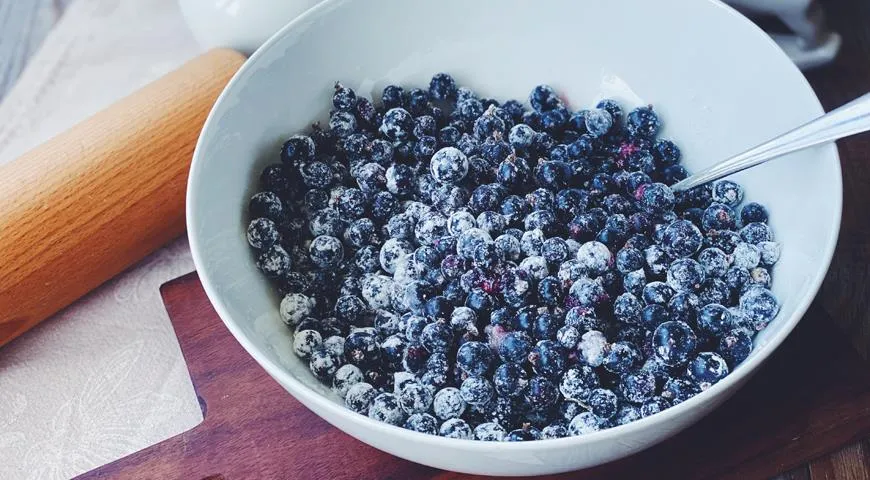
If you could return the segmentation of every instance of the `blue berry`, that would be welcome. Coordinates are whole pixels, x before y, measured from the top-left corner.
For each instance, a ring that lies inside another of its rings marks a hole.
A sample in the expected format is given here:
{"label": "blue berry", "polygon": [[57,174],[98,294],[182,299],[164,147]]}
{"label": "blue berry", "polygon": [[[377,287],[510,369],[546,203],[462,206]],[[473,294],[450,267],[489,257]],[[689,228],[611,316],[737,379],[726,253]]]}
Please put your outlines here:
{"label": "blue berry", "polygon": [[685,220],[676,220],[666,227],[663,233],[662,240],[662,246],[667,253],[673,258],[688,257],[694,255],[701,247],[703,243],[703,236],[698,228],[690,222]]}
{"label": "blue berry", "polygon": [[591,391],[585,402],[588,406],[592,414],[601,419],[607,419],[611,418],[617,413],[618,407],[618,399],[615,393],[609,389],[601,388],[596,388]]}
{"label": "blue berry", "polygon": [[671,166],[677,164],[681,157],[680,149],[671,140],[658,140],[655,144],[652,151],[654,156],[659,163],[664,166]]}
{"label": "blue berry", "polygon": [[659,245],[652,245],[644,250],[645,262],[650,273],[654,276],[660,276],[665,275],[671,258],[667,252]]}
{"label": "blue berry", "polygon": [[262,250],[257,259],[256,264],[259,270],[268,278],[277,279],[284,277],[289,272],[292,265],[291,255],[279,244],[275,244]]}
{"label": "blue berry", "polygon": [[740,220],[742,225],[747,225],[754,222],[767,223],[769,217],[766,208],[759,204],[752,202],[743,206],[740,213]]}
{"label": "blue berry", "polygon": [[731,312],[722,305],[713,303],[706,305],[700,309],[697,320],[698,329],[705,334],[717,337],[721,335],[732,328],[733,324],[733,320]]}
{"label": "blue berry", "polygon": [[344,250],[339,239],[328,235],[320,235],[313,240],[309,249],[311,257],[311,261],[320,268],[332,268],[339,264],[344,257]]}
{"label": "blue berry", "polygon": [[593,280],[588,278],[582,278],[573,283],[569,291],[570,300],[573,306],[595,307],[606,301],[609,297],[604,288],[600,279]]}
{"label": "blue berry", "polygon": [[733,208],[743,200],[743,190],[741,186],[734,182],[729,180],[721,180],[714,184],[712,193],[713,201],[724,204]]}
{"label": "blue berry", "polygon": [[729,371],[726,361],[718,354],[711,352],[702,352],[697,355],[689,364],[687,368],[687,376],[691,379],[699,386],[702,391],[707,389],[727,375]]}
{"label": "blue berry", "polygon": [[465,177],[469,169],[469,165],[467,157],[458,149],[454,147],[445,147],[436,152],[431,159],[431,174],[436,181],[443,183],[457,183]]}
{"label": "blue berry", "polygon": [[492,360],[492,354],[489,347],[484,343],[475,341],[471,341],[463,344],[458,350],[456,358],[457,365],[462,371],[471,376],[478,376],[482,375],[488,371]]}
{"label": "blue berry", "polygon": [[455,98],[457,94],[457,86],[454,79],[449,74],[441,72],[434,75],[430,81],[429,86],[429,93],[435,100],[445,100]]}
{"label": "blue berry", "polygon": [[671,406],[671,402],[665,398],[659,396],[655,396],[643,403],[640,408],[641,417],[645,418],[665,410]]}
{"label": "blue berry", "polygon": [[605,110],[610,114],[614,121],[614,123],[618,123],[622,120],[623,114],[623,109],[617,101],[613,99],[606,98],[601,100],[596,104],[596,108]]}
{"label": "blue berry", "polygon": [[420,336],[421,343],[429,352],[443,352],[448,349],[453,338],[452,329],[445,323],[437,321],[425,326]]}
{"label": "blue berry", "polygon": [[598,367],[603,364],[608,348],[608,343],[606,338],[601,331],[591,330],[585,333],[581,336],[581,340],[578,345],[578,350],[583,361],[588,365],[594,367]]}
{"label": "blue berry", "polygon": [[391,141],[404,141],[411,137],[414,127],[414,122],[413,118],[409,112],[403,108],[399,107],[395,107],[388,110],[385,114],[381,125],[379,129],[380,133],[386,138]]}
{"label": "blue berry", "polygon": [[664,306],[656,304],[650,304],[643,308],[640,313],[640,324],[649,330],[653,330],[660,325],[670,319],[669,311]]}
{"label": "blue berry", "polygon": [[553,88],[548,85],[537,85],[532,91],[529,96],[529,102],[533,109],[538,112],[544,112],[562,106],[562,102],[557,95]]}
{"label": "blue berry", "polygon": [[346,137],[356,132],[358,128],[356,118],[352,113],[345,111],[337,110],[330,115],[329,124],[330,130],[339,137]]}
{"label": "blue berry", "polygon": [[508,135],[508,142],[516,149],[522,150],[531,147],[536,132],[532,128],[525,124],[520,123],[512,127]]}
{"label": "blue berry", "polygon": [[400,426],[404,424],[406,418],[406,414],[401,407],[396,396],[390,393],[379,393],[373,400],[368,410],[368,416],[376,420],[394,425]]}
{"label": "blue berry", "polygon": [[474,438],[480,441],[491,441],[498,442],[503,441],[508,432],[500,424],[493,422],[486,422],[478,425],[474,428]]}
{"label": "blue berry", "polygon": [[633,345],[624,341],[617,341],[611,345],[607,354],[604,359],[603,364],[604,368],[609,371],[616,374],[624,374],[631,370],[638,365],[641,360],[641,355]]}
{"label": "blue berry", "polygon": [[267,249],[280,241],[281,235],[276,224],[273,221],[266,218],[256,218],[250,222],[246,234],[247,241],[253,248],[262,250]]}
{"label": "blue berry", "polygon": [[523,363],[526,359],[532,348],[531,339],[525,332],[509,332],[503,339],[498,351],[499,355],[504,362]]}
{"label": "blue berry", "polygon": [[585,116],[585,123],[587,131],[592,137],[601,137],[607,134],[611,129],[614,123],[614,120],[612,116],[607,110],[601,109],[594,109],[588,111]]}
{"label": "blue berry", "polygon": [[588,434],[598,431],[604,428],[603,421],[593,413],[588,411],[579,414],[570,421],[568,429],[571,436],[578,436]]}
{"label": "blue berry", "polygon": [[679,258],[671,263],[667,271],[667,283],[675,292],[692,292],[699,289],[705,278],[705,271],[700,263],[690,258]]}
{"label": "blue berry", "polygon": [[705,281],[698,293],[701,304],[717,303],[722,304],[727,303],[730,296],[730,291],[727,285],[722,280],[714,278],[710,278]]}
{"label": "blue berry", "polygon": [[399,404],[404,411],[409,414],[420,413],[424,413],[428,411],[433,401],[433,392],[426,386],[416,382],[410,382],[402,388],[398,396],[398,400]]}
{"label": "blue berry", "polygon": [[287,166],[299,166],[314,159],[315,151],[315,143],[310,137],[303,135],[294,135],[283,144],[281,150],[281,159],[283,164]]}
{"label": "blue berry", "polygon": [[674,294],[674,290],[664,282],[654,281],[648,283],[643,289],[643,295],[644,301],[648,304],[653,304],[666,305]]}
{"label": "blue berry", "polygon": [[524,401],[529,409],[538,411],[545,410],[555,405],[559,397],[559,391],[552,381],[542,376],[535,376],[530,379],[524,395]]}
{"label": "blue berry", "polygon": [[733,209],[727,205],[720,203],[714,203],[705,209],[702,219],[702,227],[706,230],[731,230],[735,228],[736,224],[736,218]]}
{"label": "blue berry", "polygon": [[404,428],[417,432],[433,435],[438,435],[438,427],[437,420],[432,416],[426,413],[414,413],[407,418],[404,424]]}
{"label": "blue berry", "polygon": [[436,417],[442,420],[457,418],[462,415],[466,408],[466,402],[461,394],[459,389],[452,387],[447,387],[438,391],[435,395],[433,401],[433,411]]}
{"label": "blue berry", "polygon": [[479,139],[484,140],[496,134],[503,136],[506,132],[505,122],[498,116],[494,112],[496,107],[489,107],[486,112],[475,120],[473,126],[474,133]]}
{"label": "blue berry", "polygon": [[321,346],[312,351],[309,358],[309,368],[314,376],[325,382],[331,380],[337,370],[341,365],[341,360]]}
{"label": "blue berry", "polygon": [[462,399],[470,405],[481,406],[485,405],[493,398],[495,391],[492,385],[486,378],[478,376],[470,376],[463,381],[459,389]]}
{"label": "blue berry", "polygon": [[363,414],[367,414],[368,410],[374,399],[378,394],[377,390],[369,384],[364,382],[358,382],[351,386],[347,391],[345,397],[345,403],[348,408],[355,412]]}
{"label": "blue berry", "polygon": [[641,313],[643,306],[636,296],[630,293],[623,293],[615,299],[613,306],[613,312],[616,319],[624,323],[628,323],[635,324],[639,322]]}
{"label": "blue berry", "polygon": [[767,224],[759,222],[746,223],[743,228],[740,229],[739,233],[742,239],[746,242],[755,245],[764,242],[768,242],[772,240],[773,236],[771,231]]}
{"label": "blue berry", "polygon": [[531,441],[541,439],[541,433],[536,427],[528,426],[523,428],[510,431],[505,437],[503,441],[508,442]]}
{"label": "blue berry", "polygon": [[333,104],[336,109],[347,111],[353,109],[356,104],[357,98],[353,90],[342,85],[339,81],[335,83],[333,98]]}
{"label": "blue berry", "polygon": [[740,296],[739,303],[740,309],[746,314],[757,330],[764,328],[777,314],[780,308],[780,304],[772,293],[767,288],[753,286],[747,290]]}
{"label": "blue berry", "polygon": [[631,405],[626,404],[621,406],[613,420],[614,425],[624,425],[632,422],[642,418],[640,410],[637,406]]}
{"label": "blue berry", "polygon": [[674,405],[684,402],[695,395],[700,392],[699,386],[691,380],[684,378],[672,378],[666,382],[666,383],[660,396],[669,401]]}
{"label": "blue berry", "polygon": [[626,274],[644,267],[644,256],[642,252],[635,248],[625,247],[617,252],[615,260],[615,264],[620,273]]}
{"label": "blue berry", "polygon": [[518,363],[506,362],[498,366],[493,375],[493,383],[496,393],[501,396],[508,397],[516,397],[520,396],[528,383],[528,377],[524,370]]}
{"label": "blue berry", "polygon": [[661,127],[661,123],[652,106],[637,107],[629,113],[626,120],[626,129],[630,135],[648,138],[655,137]]}
{"label": "blue berry", "polygon": [[544,427],[541,431],[541,438],[544,439],[563,438],[569,435],[567,424],[563,421],[558,421]]}
{"label": "blue berry", "polygon": [[669,301],[667,305],[667,319],[682,321],[690,325],[695,323],[699,312],[700,300],[698,296],[693,293],[687,292],[682,292],[674,295]]}
{"label": "blue berry", "polygon": [[[540,340],[528,355],[529,363],[536,374],[549,378],[553,378],[560,375],[564,372],[567,361],[565,350],[557,343],[551,340]],[[543,314],[538,317],[539,319],[550,314]]]}
{"label": "blue berry", "polygon": [[666,365],[678,365],[686,362],[696,349],[697,343],[697,337],[690,327],[686,323],[678,321],[668,321],[659,325],[655,330],[653,334],[653,347],[656,354]]}
{"label": "blue berry", "polygon": [[739,364],[748,357],[752,350],[753,346],[751,334],[743,329],[734,329],[723,334],[720,338],[717,351],[728,363],[732,370]]}
{"label": "blue berry", "polygon": [[647,371],[640,370],[626,375],[622,378],[619,388],[621,393],[626,400],[633,403],[643,403],[653,398],[656,391],[656,380],[653,374]]}

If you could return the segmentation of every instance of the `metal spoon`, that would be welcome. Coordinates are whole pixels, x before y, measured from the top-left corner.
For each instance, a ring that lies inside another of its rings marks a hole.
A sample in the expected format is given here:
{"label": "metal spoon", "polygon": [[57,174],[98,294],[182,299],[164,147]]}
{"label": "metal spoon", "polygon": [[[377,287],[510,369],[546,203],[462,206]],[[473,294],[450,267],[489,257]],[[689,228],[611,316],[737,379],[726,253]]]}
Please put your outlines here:
{"label": "metal spoon", "polygon": [[786,154],[823,143],[870,130],[870,92],[834,110],[771,140],[705,169],[678,182],[671,187],[675,191],[683,191],[727,176],[766,162]]}

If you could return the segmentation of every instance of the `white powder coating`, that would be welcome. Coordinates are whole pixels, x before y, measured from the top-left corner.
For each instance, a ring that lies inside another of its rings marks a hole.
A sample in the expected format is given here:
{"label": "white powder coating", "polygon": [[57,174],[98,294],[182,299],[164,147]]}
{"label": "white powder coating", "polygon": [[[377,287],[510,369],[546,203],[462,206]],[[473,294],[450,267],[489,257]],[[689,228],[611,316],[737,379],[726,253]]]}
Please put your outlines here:
{"label": "white powder coating", "polygon": [[564,284],[572,283],[584,277],[584,271],[581,264],[578,260],[572,258],[572,259],[567,260],[560,265],[557,274],[557,278]]}
{"label": "white powder coating", "polygon": [[526,231],[522,235],[520,243],[522,251],[526,256],[537,256],[541,255],[542,246],[545,240],[545,236],[542,230],[538,228],[535,229]]}
{"label": "white powder coating", "polygon": [[781,253],[781,247],[777,242],[771,241],[765,241],[757,244],[760,254],[760,260],[763,265],[772,266],[779,260]]}
{"label": "white powder coating", "polygon": [[418,242],[422,245],[432,245],[441,237],[447,233],[447,220],[444,216],[437,212],[427,212],[421,216],[415,227],[415,236]]}
{"label": "white powder coating", "polygon": [[572,326],[567,325],[562,327],[557,331],[556,340],[563,346],[571,350],[575,349],[581,337],[579,330]]}
{"label": "white powder coating", "polygon": [[433,400],[433,393],[428,386],[422,384],[417,382],[410,382],[403,387],[398,397],[401,408],[408,414],[417,413],[426,413],[432,404]]}
{"label": "white powder coating", "polygon": [[444,147],[436,152],[432,157],[430,163],[430,170],[434,179],[440,183],[457,183],[463,179],[467,174],[469,169],[469,163],[467,157],[458,149],[454,147]]}
{"label": "white powder coating", "polygon": [[291,257],[281,245],[274,245],[274,246],[260,254],[257,260],[257,264],[260,269],[265,272],[271,272],[276,273],[280,272],[284,273],[291,268]]}
{"label": "white powder coating", "polygon": [[507,225],[507,219],[499,213],[492,211],[486,211],[480,213],[477,218],[477,223],[478,227],[486,231],[492,235],[497,235],[505,229]]}
{"label": "white powder coating", "polygon": [[680,258],[671,263],[666,275],[666,283],[677,292],[692,292],[698,290],[705,279],[705,272],[700,263],[690,258]]}
{"label": "white powder coating", "polygon": [[466,408],[466,403],[461,396],[458,388],[452,387],[446,387],[437,392],[433,400],[433,411],[438,419],[445,420],[458,417],[462,415]]}
{"label": "white powder coating", "polygon": [[574,282],[569,290],[569,294],[580,306],[595,306],[607,295],[599,279],[594,280],[587,277],[583,277]]}
{"label": "white powder coating", "polygon": [[439,429],[439,435],[447,438],[462,439],[469,440],[473,439],[473,434],[470,426],[464,420],[457,418],[453,418],[444,422]]}
{"label": "white powder coating", "polygon": [[568,247],[568,251],[569,257],[576,257],[577,253],[581,246],[580,243],[573,239],[570,238],[565,240],[566,244]]}
{"label": "white powder coating", "polygon": [[608,349],[608,343],[606,338],[602,332],[594,330],[590,330],[582,335],[581,339],[578,346],[581,356],[585,363],[593,367],[599,367],[603,362]]}
{"label": "white powder coating", "polygon": [[591,412],[582,412],[574,417],[569,424],[568,428],[570,435],[575,436],[589,434],[600,430],[600,423],[598,418]]}
{"label": "white powder coating", "polygon": [[416,279],[418,275],[418,267],[412,254],[403,254],[396,261],[393,274],[393,281],[398,285],[404,285]]}
{"label": "white powder coating", "polygon": [[499,442],[503,440],[507,433],[507,432],[500,424],[493,422],[486,422],[478,425],[474,430],[474,437],[480,441],[494,441]]}
{"label": "white powder coating", "polygon": [[398,426],[402,425],[406,417],[405,413],[400,406],[397,397],[390,393],[380,393],[374,399],[369,407],[368,414],[369,417],[379,421]]}
{"label": "white powder coating", "polygon": [[310,256],[313,262],[321,268],[325,268],[337,265],[343,258],[344,253],[342,241],[335,237],[326,235],[322,235],[313,239],[309,248]]}
{"label": "white powder coating", "polygon": [[583,243],[576,252],[576,257],[582,267],[588,272],[593,275],[600,275],[607,271],[613,260],[612,254],[607,246],[600,242],[594,241]]}
{"label": "white powder coating", "polygon": [[449,233],[454,236],[457,236],[463,232],[471,228],[475,228],[477,224],[474,216],[469,211],[461,210],[463,211],[458,211],[451,214],[447,221],[447,228]]}
{"label": "white powder coating", "polygon": [[387,276],[379,274],[369,274],[364,276],[360,283],[361,287],[361,294],[363,298],[372,309],[385,309],[391,307],[391,295],[394,284],[394,280]]}
{"label": "white powder coating", "polygon": [[494,240],[495,244],[499,251],[504,257],[505,260],[515,262],[520,260],[521,254],[521,248],[520,241],[512,235],[506,234],[502,234]]}
{"label": "white powder coating", "polygon": [[391,274],[395,273],[396,264],[400,257],[413,252],[413,247],[408,241],[394,238],[390,238],[382,245],[379,256],[379,261],[383,270]]}
{"label": "white powder coating", "polygon": [[322,344],[322,338],[320,333],[315,330],[303,330],[296,333],[293,338],[293,349],[295,354],[301,358],[306,359],[310,357],[312,351]]}
{"label": "white powder coating", "polygon": [[461,233],[457,240],[457,253],[462,257],[467,258],[471,258],[477,245],[484,243],[492,242],[492,237],[484,230],[477,228],[470,228]]}
{"label": "white powder coating", "polygon": [[333,391],[342,398],[346,398],[349,390],[357,384],[363,381],[363,373],[358,367],[352,364],[345,364],[336,371],[333,380]]}
{"label": "white powder coating", "polygon": [[334,375],[334,373],[340,365],[341,361],[339,357],[334,356],[330,354],[324,354],[320,351],[316,351],[310,356],[309,367],[313,372],[320,372],[324,378]]}
{"label": "white powder coating", "polygon": [[777,300],[774,296],[768,289],[761,287],[752,287],[742,294],[739,301],[740,308],[746,314],[756,327],[759,330],[765,327],[779,312],[780,306]]}
{"label": "white powder coating", "polygon": [[541,280],[545,278],[549,275],[549,269],[545,258],[541,256],[529,256],[522,260],[517,268],[526,272],[533,278],[537,280]]}
{"label": "white powder coating", "polygon": [[329,198],[328,203],[329,207],[334,208],[338,208],[338,204],[340,203],[340,199],[343,194],[348,188],[342,185],[339,185],[332,188],[329,193]]}
{"label": "white powder coating", "polygon": [[760,263],[761,255],[759,248],[757,246],[744,242],[742,242],[737,244],[732,255],[733,259],[733,265],[745,269],[751,269],[756,267]]}
{"label": "white powder coating", "polygon": [[299,323],[302,319],[310,315],[316,304],[316,300],[300,293],[288,293],[282,300],[279,307],[279,312],[282,319],[287,326],[294,326]]}
{"label": "white powder coating", "polygon": [[451,315],[451,326],[455,331],[466,332],[473,332],[476,336],[477,330],[476,326],[477,314],[472,308],[461,306],[454,309]]}
{"label": "white powder coating", "polygon": [[[695,362],[703,363],[703,367],[706,372],[705,377],[717,379],[724,378],[729,372],[729,370],[726,362],[720,355],[709,352],[704,352],[699,355]],[[706,390],[712,386],[715,382],[703,381],[698,382],[699,386],[702,391]]]}
{"label": "white powder coating", "polygon": [[423,216],[425,214],[432,211],[432,207],[424,203],[417,201],[408,201],[405,203],[403,203],[404,212],[411,216],[415,221],[420,220]]}
{"label": "white powder coating", "polygon": [[582,401],[586,399],[590,391],[583,373],[580,368],[571,368],[565,372],[559,385],[559,390],[566,399],[578,401]]}
{"label": "white powder coating", "polygon": [[398,395],[406,385],[412,382],[416,382],[416,378],[414,374],[404,371],[399,371],[394,373],[394,394]]}
{"label": "white powder coating", "polygon": [[371,404],[378,392],[373,386],[365,382],[360,382],[355,384],[347,390],[347,393],[344,398],[344,403],[347,407],[355,412],[367,415]]}
{"label": "white powder coating", "polygon": [[345,337],[335,335],[327,338],[324,340],[322,345],[324,349],[332,355],[339,357],[343,356],[344,352]]}

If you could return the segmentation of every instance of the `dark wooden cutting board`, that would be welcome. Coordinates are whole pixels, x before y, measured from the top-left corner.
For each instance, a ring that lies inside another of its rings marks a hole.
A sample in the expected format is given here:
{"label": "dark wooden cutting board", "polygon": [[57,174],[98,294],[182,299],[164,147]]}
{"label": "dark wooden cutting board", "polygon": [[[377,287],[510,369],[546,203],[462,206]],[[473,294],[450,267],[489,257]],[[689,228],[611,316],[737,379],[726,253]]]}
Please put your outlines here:
{"label": "dark wooden cutting board", "polygon": [[[264,478],[323,479],[440,479],[477,478],[425,467],[375,450],[334,428],[301,405],[264,372],[233,338],[209,303],[196,274],[189,274],[164,285],[161,291],[191,375],[205,419],[194,429],[78,477],[82,479],[112,478],[161,479],[255,479]],[[547,478],[560,479],[693,479],[712,478],[741,479],[768,478],[870,434],[870,369],[818,305],[813,306],[795,331],[750,382],[738,394],[701,422],[666,442],[621,461],[588,470]]]}

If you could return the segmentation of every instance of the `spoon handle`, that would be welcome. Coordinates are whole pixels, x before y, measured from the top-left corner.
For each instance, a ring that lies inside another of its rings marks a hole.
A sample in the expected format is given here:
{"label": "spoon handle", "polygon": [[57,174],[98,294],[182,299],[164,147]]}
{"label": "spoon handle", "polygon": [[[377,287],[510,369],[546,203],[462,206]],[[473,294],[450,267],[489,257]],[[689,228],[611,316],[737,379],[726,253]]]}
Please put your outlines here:
{"label": "spoon handle", "polygon": [[870,130],[870,92],[830,112],[773,139],[690,176],[672,186],[673,191],[683,191],[716,180],[752,167],[789,153],[823,143]]}

